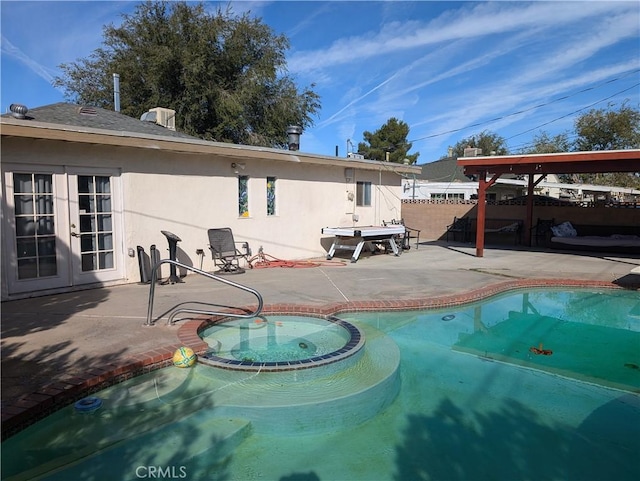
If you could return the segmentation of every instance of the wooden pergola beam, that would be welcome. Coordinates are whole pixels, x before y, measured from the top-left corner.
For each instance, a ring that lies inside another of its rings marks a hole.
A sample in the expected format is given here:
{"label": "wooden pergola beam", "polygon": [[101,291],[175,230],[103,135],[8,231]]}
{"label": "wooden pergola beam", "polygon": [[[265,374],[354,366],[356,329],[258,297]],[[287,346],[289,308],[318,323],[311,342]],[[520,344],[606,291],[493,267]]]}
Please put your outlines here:
{"label": "wooden pergola beam", "polygon": [[[465,175],[477,175],[479,184],[478,189],[478,211],[476,239],[476,257],[483,257],[484,249],[484,235],[486,204],[486,190],[503,174],[511,174],[528,175],[527,195],[526,235],[530,246],[530,231],[532,227],[533,209],[533,195],[534,187],[541,181],[542,177],[534,183],[534,175],[585,173],[634,172],[640,173],[640,149],[626,150],[559,153],[459,158],[457,164],[463,167]],[[485,180],[488,174],[493,176],[490,181]]]}

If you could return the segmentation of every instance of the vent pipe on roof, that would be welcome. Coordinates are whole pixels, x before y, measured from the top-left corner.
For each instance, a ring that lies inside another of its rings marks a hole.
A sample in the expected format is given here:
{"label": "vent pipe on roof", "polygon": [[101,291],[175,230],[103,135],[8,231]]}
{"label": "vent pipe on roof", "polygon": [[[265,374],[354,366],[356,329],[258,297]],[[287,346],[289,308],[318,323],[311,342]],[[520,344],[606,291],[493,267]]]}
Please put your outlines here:
{"label": "vent pipe on roof", "polygon": [[302,128],[294,125],[289,125],[286,132],[288,135],[288,146],[289,150],[295,151],[299,150],[300,144],[300,136],[302,133]]}
{"label": "vent pipe on roof", "polygon": [[113,74],[114,92],[114,110],[117,112],[121,111],[120,110],[120,91],[119,74],[115,73]]}
{"label": "vent pipe on roof", "polygon": [[19,104],[11,104],[9,108],[10,112],[12,113],[13,117],[20,119],[25,119],[28,111],[28,109],[25,105]]}

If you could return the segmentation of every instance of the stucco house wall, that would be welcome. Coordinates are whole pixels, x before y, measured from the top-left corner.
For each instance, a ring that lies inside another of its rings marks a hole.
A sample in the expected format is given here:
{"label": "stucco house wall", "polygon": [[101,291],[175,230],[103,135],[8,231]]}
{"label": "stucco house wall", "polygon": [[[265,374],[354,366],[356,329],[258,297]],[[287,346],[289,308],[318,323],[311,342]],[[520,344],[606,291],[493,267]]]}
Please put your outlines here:
{"label": "stucco house wall", "polygon": [[[200,141],[176,141],[180,146],[155,141],[152,137],[135,138],[121,132],[114,139],[97,132],[65,128],[61,130],[45,125],[42,130],[20,129],[26,121],[3,120],[2,139],[3,270],[2,281],[3,299],[16,294],[42,293],[53,287],[44,282],[30,290],[11,277],[16,255],[12,176],[16,172],[35,172],[54,173],[57,183],[56,203],[69,206],[56,210],[56,242],[61,251],[58,257],[58,264],[70,263],[58,271],[58,275],[70,277],[62,288],[71,288],[81,284],[108,284],[140,281],[137,246],[142,246],[148,254],[151,244],[156,244],[162,258],[168,258],[168,243],[161,230],[170,231],[182,239],[178,244],[178,260],[199,268],[198,248],[205,251],[203,269],[212,271],[214,267],[208,247],[207,228],[232,227],[236,241],[247,241],[255,254],[261,246],[265,253],[281,259],[300,259],[324,256],[331,240],[321,234],[322,227],[380,225],[382,221],[401,217],[401,180],[403,172],[411,172],[411,166],[391,166],[387,163],[318,156],[304,153],[244,147]],[[119,209],[114,229],[118,231],[115,248],[119,273],[111,277],[73,276],[74,265],[67,257],[78,256],[73,218],[74,200],[72,189],[65,193],[66,181],[78,174],[111,176],[114,209]],[[238,176],[248,176],[249,216],[238,215]],[[371,182],[371,206],[356,206],[356,185],[358,181]],[[267,215],[267,176],[276,178],[276,215]]]}

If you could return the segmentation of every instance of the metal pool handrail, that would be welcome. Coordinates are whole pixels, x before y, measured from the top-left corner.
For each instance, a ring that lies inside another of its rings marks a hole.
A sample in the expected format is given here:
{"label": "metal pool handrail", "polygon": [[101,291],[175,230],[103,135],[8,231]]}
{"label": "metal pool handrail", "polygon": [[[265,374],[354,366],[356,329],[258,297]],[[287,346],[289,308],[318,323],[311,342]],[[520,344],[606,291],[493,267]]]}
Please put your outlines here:
{"label": "metal pool handrail", "polygon": [[[198,314],[212,316],[218,315],[237,318],[250,318],[258,316],[261,312],[263,307],[263,299],[260,293],[254,289],[207,272],[171,259],[164,259],[157,262],[152,270],[150,289],[149,295],[147,319],[144,326],[153,326],[155,323],[152,319],[153,308],[155,295],[155,286],[157,282],[157,273],[160,266],[166,263],[182,268],[250,293],[254,295],[258,301],[258,305],[255,311],[247,314],[241,314],[189,308],[182,308],[177,306],[189,303],[178,303],[167,312],[173,311],[169,317],[167,324],[171,325],[175,316],[180,313]],[[215,304],[193,301],[192,304],[200,304],[214,306]]]}

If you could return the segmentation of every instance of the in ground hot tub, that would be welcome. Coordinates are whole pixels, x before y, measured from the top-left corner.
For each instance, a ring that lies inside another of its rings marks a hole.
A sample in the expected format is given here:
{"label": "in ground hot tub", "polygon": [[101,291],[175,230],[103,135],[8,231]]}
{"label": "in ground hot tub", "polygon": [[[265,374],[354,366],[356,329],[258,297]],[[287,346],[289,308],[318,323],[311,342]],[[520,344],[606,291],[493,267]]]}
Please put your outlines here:
{"label": "in ground hot tub", "polygon": [[199,357],[199,361],[219,368],[252,371],[276,371],[312,368],[329,364],[351,357],[362,349],[365,341],[363,332],[356,326],[336,317],[325,318],[302,316],[263,316],[252,319],[228,319],[218,322],[202,331],[199,336],[210,345],[210,351]]}

